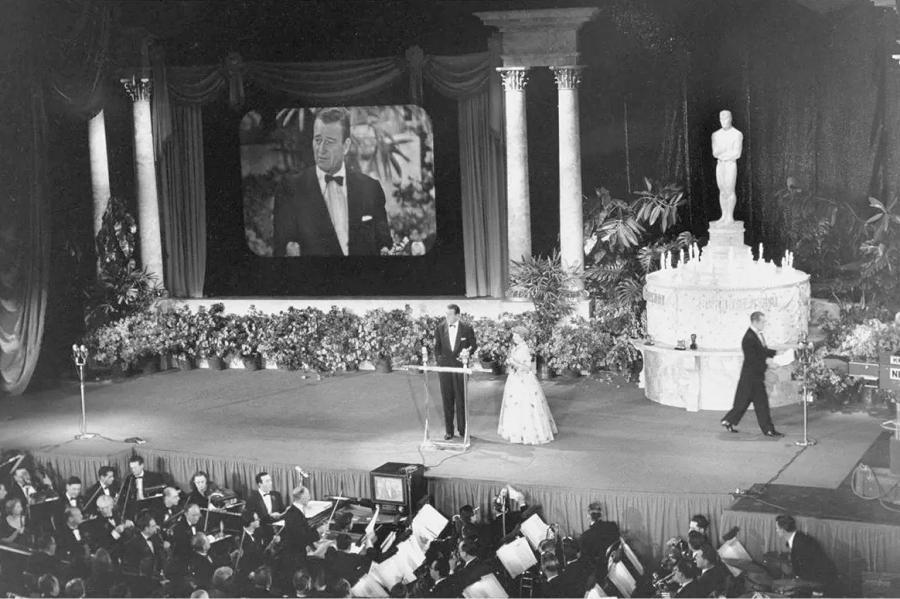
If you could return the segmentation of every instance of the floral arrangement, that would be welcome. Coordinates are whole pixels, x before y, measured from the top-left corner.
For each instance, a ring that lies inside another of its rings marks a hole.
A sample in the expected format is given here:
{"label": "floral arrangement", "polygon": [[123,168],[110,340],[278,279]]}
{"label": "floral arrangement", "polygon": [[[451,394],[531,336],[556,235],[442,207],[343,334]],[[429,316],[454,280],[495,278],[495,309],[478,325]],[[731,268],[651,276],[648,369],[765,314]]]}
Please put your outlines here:
{"label": "floral arrangement", "polygon": [[606,349],[611,343],[610,336],[583,318],[578,317],[565,324],[555,327],[551,334],[547,349],[549,366],[557,372],[567,370],[579,372],[586,370],[593,371],[604,365]]}
{"label": "floral arrangement", "polygon": [[358,341],[360,325],[360,317],[344,308],[333,307],[323,317],[321,323],[321,343],[318,354],[318,360],[321,371],[332,372],[356,369],[359,361],[358,352]]}
{"label": "floral arrangement", "polygon": [[362,319],[360,326],[359,347],[359,359],[374,362],[384,360],[391,361],[395,359],[400,360],[416,350],[410,348],[409,331],[412,321],[411,308],[407,306],[402,310],[398,309],[387,311],[382,309],[378,309],[367,312]]}
{"label": "floral arrangement", "polygon": [[508,314],[503,314],[498,321],[490,318],[479,318],[473,325],[476,332],[479,359],[483,362],[492,362],[496,364],[505,364],[512,342],[512,325]]}
{"label": "floral arrangement", "polygon": [[251,305],[246,315],[234,317],[236,330],[235,343],[235,352],[245,359],[254,359],[261,356],[259,346],[267,336],[267,326],[269,322],[269,317],[258,310],[255,306]]}

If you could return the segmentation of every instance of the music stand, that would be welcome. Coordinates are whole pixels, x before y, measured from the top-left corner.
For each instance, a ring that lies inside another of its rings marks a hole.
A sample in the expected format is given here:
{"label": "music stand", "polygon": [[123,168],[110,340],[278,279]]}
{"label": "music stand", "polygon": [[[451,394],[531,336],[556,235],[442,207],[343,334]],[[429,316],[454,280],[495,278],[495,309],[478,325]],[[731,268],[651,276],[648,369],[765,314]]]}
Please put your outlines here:
{"label": "music stand", "polygon": [[[410,365],[407,369],[420,371],[423,373],[425,394],[425,412],[423,440],[419,448],[426,449],[435,449],[465,452],[470,446],[470,426],[468,392],[468,380],[473,371],[468,366],[468,356],[461,356],[463,367],[455,367],[431,366],[427,364],[427,348],[422,347],[423,365]],[[463,374],[464,379],[463,388],[463,399],[466,424],[466,432],[461,442],[450,440],[434,440],[430,439],[428,418],[430,403],[428,372],[445,372]]]}

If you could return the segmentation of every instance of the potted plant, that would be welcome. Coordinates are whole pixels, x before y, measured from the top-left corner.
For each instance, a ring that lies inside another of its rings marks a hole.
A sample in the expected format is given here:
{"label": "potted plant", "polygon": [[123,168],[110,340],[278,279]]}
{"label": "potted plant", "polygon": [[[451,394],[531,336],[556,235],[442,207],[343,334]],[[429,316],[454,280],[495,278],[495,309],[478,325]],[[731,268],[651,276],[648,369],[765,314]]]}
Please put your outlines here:
{"label": "potted plant", "polygon": [[131,334],[129,339],[134,355],[135,366],[145,374],[152,374],[159,371],[160,361],[160,356],[164,347],[163,336],[158,318],[155,311],[146,311],[137,313],[124,319]]}
{"label": "potted plant", "polygon": [[483,318],[477,320],[474,326],[478,343],[478,357],[482,367],[487,370],[491,370],[494,374],[502,374],[508,355],[511,343],[511,328],[502,314],[499,319]]}
{"label": "potted plant", "polygon": [[235,350],[239,356],[245,370],[254,371],[259,369],[261,360],[260,346],[266,335],[266,330],[269,323],[268,317],[251,305],[248,313],[236,319],[236,329]]}
{"label": "potted plant", "polygon": [[598,356],[602,355],[602,349],[597,342],[597,337],[591,323],[579,317],[568,323],[555,327],[548,342],[549,366],[555,371],[571,378],[581,376],[582,371],[593,371],[598,361]]}
{"label": "potted plant", "polygon": [[388,311],[379,308],[367,312],[362,319],[360,325],[359,350],[360,359],[370,361],[375,365],[376,371],[384,373],[392,371],[392,360],[400,355],[405,332],[411,324],[411,310],[408,305],[404,310],[397,309]]}
{"label": "potted plant", "polygon": [[109,369],[114,378],[119,378],[127,374],[127,368],[121,358],[121,354],[124,343],[123,327],[116,321],[97,328],[85,337],[84,344],[88,347],[90,363],[92,368]]}
{"label": "potted plant", "polygon": [[358,316],[344,308],[333,307],[323,317],[321,324],[321,361],[324,372],[335,372],[343,370],[357,370],[359,361],[357,342],[359,334],[360,320]]}
{"label": "potted plant", "polygon": [[195,360],[198,354],[199,337],[197,328],[196,317],[187,306],[181,306],[172,311],[162,313],[160,317],[163,333],[163,347],[173,358],[177,367],[182,371],[194,369],[195,365]]}
{"label": "potted plant", "polygon": [[534,345],[532,349],[536,355],[539,373],[549,357],[547,353],[547,345],[554,327],[564,318],[570,315],[574,310],[574,300],[581,296],[573,292],[570,283],[571,273],[563,267],[558,250],[554,250],[549,257],[527,257],[520,261],[514,261],[510,274],[510,291],[514,294],[532,301],[534,305],[533,320]]}

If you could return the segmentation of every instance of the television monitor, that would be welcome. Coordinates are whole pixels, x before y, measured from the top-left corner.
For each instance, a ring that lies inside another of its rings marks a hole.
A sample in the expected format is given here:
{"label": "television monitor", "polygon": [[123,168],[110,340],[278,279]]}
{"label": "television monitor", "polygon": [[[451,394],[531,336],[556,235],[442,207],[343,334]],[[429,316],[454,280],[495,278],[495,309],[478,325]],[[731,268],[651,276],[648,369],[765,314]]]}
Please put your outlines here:
{"label": "television monitor", "polygon": [[370,475],[372,499],[374,503],[382,507],[382,511],[395,513],[402,508],[408,513],[412,512],[414,507],[425,496],[427,491],[424,476],[424,466],[420,464],[413,464],[389,462],[371,471]]}

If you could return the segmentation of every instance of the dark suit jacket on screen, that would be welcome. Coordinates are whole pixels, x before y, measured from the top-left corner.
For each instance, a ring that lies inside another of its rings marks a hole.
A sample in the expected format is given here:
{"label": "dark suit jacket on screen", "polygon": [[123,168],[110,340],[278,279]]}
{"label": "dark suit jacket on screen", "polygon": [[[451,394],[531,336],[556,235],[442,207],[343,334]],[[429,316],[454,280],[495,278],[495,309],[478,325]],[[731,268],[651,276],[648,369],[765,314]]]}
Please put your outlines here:
{"label": "dark suit jacket on screen", "polygon": [[[314,165],[294,174],[285,175],[276,191],[273,215],[273,254],[277,257],[286,255],[286,248],[289,241],[299,243],[301,256],[339,256],[343,255],[318,179]],[[348,222],[348,255],[379,255],[382,247],[391,248],[392,241],[386,217],[384,192],[379,182],[365,175],[345,168],[346,176],[344,187],[347,194]]]}

